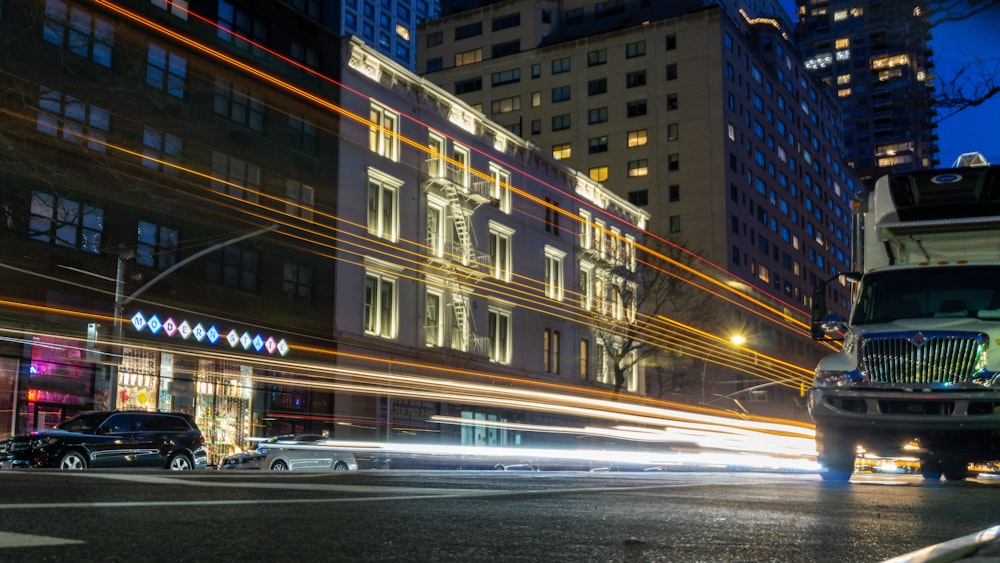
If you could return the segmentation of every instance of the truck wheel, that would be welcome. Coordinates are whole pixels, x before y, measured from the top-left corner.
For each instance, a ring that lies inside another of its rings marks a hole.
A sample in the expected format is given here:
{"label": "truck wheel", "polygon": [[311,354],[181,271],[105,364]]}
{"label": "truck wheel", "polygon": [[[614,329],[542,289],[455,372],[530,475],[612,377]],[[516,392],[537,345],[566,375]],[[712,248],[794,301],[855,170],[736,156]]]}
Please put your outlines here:
{"label": "truck wheel", "polygon": [[817,460],[820,466],[820,476],[825,481],[848,481],[854,470],[857,446],[845,431],[826,428],[822,429],[816,428],[816,442],[818,456]]}
{"label": "truck wheel", "polygon": [[944,476],[947,481],[962,481],[966,479],[969,473],[968,469],[969,463],[965,460],[960,459],[956,460],[947,460],[942,463],[942,467]]}
{"label": "truck wheel", "polygon": [[925,481],[936,481],[940,480],[942,473],[942,465],[940,461],[935,459],[921,459],[920,464],[920,472]]}

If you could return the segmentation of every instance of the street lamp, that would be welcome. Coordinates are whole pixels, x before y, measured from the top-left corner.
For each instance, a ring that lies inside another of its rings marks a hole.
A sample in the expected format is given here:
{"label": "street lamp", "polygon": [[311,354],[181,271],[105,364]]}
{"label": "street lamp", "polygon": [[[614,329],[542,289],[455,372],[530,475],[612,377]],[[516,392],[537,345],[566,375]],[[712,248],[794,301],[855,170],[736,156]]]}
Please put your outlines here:
{"label": "street lamp", "polygon": [[123,355],[123,317],[124,307],[152,286],[174,271],[203,256],[226,246],[279,229],[277,224],[271,225],[215,244],[191,255],[164,270],[130,295],[124,297],[125,271],[126,261],[135,257],[135,252],[120,246],[118,255],[115,285],[114,318],[113,323],[113,344],[115,348],[115,358],[110,367],[110,382],[108,408],[113,411],[117,405],[118,383],[119,373]]}

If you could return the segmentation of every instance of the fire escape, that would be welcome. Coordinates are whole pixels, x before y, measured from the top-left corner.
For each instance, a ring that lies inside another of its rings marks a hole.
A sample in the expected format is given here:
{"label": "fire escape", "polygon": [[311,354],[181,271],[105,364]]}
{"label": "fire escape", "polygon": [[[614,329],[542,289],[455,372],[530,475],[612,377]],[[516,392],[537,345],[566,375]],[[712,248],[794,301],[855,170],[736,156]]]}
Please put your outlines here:
{"label": "fire escape", "polygon": [[450,274],[446,280],[451,298],[450,303],[454,313],[455,327],[460,334],[461,348],[465,351],[481,355],[488,355],[489,338],[476,335],[474,321],[470,313],[466,280],[478,278],[487,274],[490,266],[490,255],[479,251],[471,219],[476,209],[484,203],[491,201],[490,192],[491,183],[486,180],[469,181],[469,174],[466,168],[457,164],[432,158],[428,160],[428,177],[424,188],[429,191],[439,191],[446,199],[453,229],[452,240],[447,244],[443,264]]}

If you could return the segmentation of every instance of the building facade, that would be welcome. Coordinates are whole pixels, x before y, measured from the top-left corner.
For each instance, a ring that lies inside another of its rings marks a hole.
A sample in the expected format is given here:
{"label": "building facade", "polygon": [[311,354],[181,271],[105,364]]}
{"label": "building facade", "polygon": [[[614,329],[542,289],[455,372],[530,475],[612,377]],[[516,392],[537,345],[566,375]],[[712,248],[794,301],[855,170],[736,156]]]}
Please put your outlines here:
{"label": "building facade", "polygon": [[[851,202],[858,183],[842,152],[840,111],[837,100],[806,70],[780,21],[700,3],[594,2],[543,3],[511,0],[453,14],[421,25],[418,69],[428,79],[457,95],[487,115],[651,214],[650,230],[695,252],[727,272],[722,277],[748,295],[762,296],[793,318],[803,319],[816,284],[850,268]],[[746,322],[757,325],[756,347],[791,357],[802,365],[813,365],[819,350],[788,322],[777,328],[750,315]],[[850,293],[842,285],[832,289],[830,300],[846,311]]]}
{"label": "building facade", "polygon": [[798,9],[795,36],[798,49],[808,71],[823,81],[835,93],[843,116],[844,152],[849,162],[869,188],[880,175],[930,168],[939,164],[937,156],[932,54],[930,43],[929,13],[922,6],[890,2],[810,1],[797,1]]}
{"label": "building facade", "polygon": [[[184,411],[197,417],[214,459],[243,447],[247,437],[303,431],[366,439],[431,428],[440,440],[497,442],[507,437],[466,424],[446,433],[427,420],[440,413],[483,420],[526,417],[523,411],[443,400],[440,393],[388,393],[391,374],[446,380],[500,376],[597,386],[580,301],[576,234],[581,209],[615,227],[623,240],[634,240],[647,221],[646,213],[525,143],[356,38],[345,39],[308,16],[309,3],[195,2],[129,4],[36,0],[3,7],[0,22],[4,74],[2,136],[12,142],[3,157],[0,331],[0,436],[49,427],[78,411],[109,407]],[[300,33],[322,46],[314,68],[293,56]],[[230,33],[234,19],[266,27],[258,41]]]}

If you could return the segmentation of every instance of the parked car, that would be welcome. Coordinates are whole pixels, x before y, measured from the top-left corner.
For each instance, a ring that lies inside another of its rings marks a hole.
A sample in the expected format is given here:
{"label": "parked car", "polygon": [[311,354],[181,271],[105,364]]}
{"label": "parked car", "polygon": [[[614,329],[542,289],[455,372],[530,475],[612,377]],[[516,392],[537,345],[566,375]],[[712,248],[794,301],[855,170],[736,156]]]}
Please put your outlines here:
{"label": "parked car", "polygon": [[55,468],[73,470],[92,468],[139,468],[181,470],[202,469],[207,466],[207,456],[202,433],[191,416],[179,413],[116,410],[83,412],[59,424],[56,428],[12,437],[0,442],[0,468]]}
{"label": "parked car", "polygon": [[358,469],[357,461],[351,452],[339,449],[326,437],[316,434],[289,434],[272,437],[259,443],[254,450],[225,457],[218,465],[218,469],[266,469],[278,471],[293,470],[315,470],[354,471]]}

